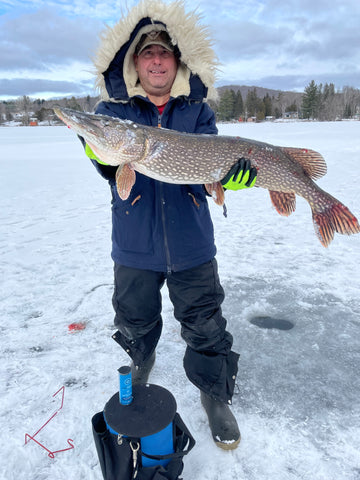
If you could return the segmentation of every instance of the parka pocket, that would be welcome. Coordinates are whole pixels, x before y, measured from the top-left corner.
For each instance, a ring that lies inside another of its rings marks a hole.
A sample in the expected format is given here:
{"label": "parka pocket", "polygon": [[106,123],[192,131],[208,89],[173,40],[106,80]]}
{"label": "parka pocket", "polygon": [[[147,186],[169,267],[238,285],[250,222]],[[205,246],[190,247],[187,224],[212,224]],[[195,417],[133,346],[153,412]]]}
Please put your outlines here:
{"label": "parka pocket", "polygon": [[153,217],[151,214],[152,208],[151,204],[152,200],[137,192],[133,192],[126,201],[118,199],[113,202],[112,210],[113,220],[113,228],[112,237],[114,245],[120,250],[134,253],[153,254]]}
{"label": "parka pocket", "polygon": [[212,221],[210,215],[207,199],[205,193],[200,185],[192,186],[187,185],[182,187],[184,199],[182,205],[183,211],[179,218],[178,232],[181,239],[182,245],[184,250],[194,251],[194,249],[200,249],[207,248],[214,243],[214,235]]}

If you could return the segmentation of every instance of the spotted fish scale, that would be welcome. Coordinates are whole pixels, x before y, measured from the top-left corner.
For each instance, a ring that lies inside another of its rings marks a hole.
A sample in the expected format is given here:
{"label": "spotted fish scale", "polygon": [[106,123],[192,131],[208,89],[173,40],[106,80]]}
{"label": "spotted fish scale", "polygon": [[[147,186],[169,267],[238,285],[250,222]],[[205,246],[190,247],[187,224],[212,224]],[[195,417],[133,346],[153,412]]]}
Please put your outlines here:
{"label": "spotted fish scale", "polygon": [[333,239],[334,233],[349,234],[359,233],[360,227],[356,218],[347,207],[319,187],[314,181],[326,174],[326,164],[321,154],[312,150],[277,146],[266,143],[239,137],[183,133],[171,130],[146,126],[108,116],[83,113],[63,108],[55,108],[55,112],[67,125],[84,138],[95,154],[106,164],[118,166],[116,174],[117,189],[121,199],[127,199],[136,180],[136,171],[157,180],[177,184],[204,184],[207,190],[218,204],[224,204],[224,192],[220,182],[240,157],[247,158],[257,170],[256,186],[268,189],[272,203],[281,215],[288,216],[296,209],[296,194],[306,199],[311,207],[315,231],[322,245],[327,247]]}

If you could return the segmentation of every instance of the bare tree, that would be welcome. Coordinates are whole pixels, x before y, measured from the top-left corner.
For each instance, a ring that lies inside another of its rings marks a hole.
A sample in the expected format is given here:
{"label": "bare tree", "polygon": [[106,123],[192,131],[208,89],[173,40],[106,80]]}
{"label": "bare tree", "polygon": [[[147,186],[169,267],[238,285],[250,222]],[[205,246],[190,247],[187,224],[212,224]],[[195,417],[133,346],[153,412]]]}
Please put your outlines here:
{"label": "bare tree", "polygon": [[360,109],[360,90],[349,86],[343,88],[343,113],[345,118],[352,118]]}
{"label": "bare tree", "polygon": [[32,103],[31,99],[28,96],[24,95],[25,96],[21,97],[17,100],[17,104],[19,112],[22,113],[22,121],[23,125],[29,125],[30,121],[30,115]]}

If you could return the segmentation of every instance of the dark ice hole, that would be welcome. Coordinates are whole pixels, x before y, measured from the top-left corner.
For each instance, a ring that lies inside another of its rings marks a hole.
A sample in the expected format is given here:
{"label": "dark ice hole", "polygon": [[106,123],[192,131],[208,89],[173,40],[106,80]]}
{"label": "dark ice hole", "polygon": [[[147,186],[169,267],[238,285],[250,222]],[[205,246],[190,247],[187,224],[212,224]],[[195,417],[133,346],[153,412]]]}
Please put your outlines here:
{"label": "dark ice hole", "polygon": [[287,320],[280,319],[267,316],[258,316],[260,317],[255,317],[250,320],[250,323],[261,328],[268,329],[290,330],[294,327],[293,323]]}

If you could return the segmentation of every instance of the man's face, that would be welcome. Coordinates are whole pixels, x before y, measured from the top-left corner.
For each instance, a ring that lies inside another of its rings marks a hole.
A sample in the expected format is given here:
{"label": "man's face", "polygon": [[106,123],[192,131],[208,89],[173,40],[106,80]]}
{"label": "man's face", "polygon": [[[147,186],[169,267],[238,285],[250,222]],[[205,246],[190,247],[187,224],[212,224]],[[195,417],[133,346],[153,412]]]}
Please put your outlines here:
{"label": "man's face", "polygon": [[146,93],[151,96],[165,96],[169,94],[177,72],[177,62],[173,52],[170,51],[159,45],[148,45],[138,56],[134,54],[135,67],[139,77],[139,80]]}

